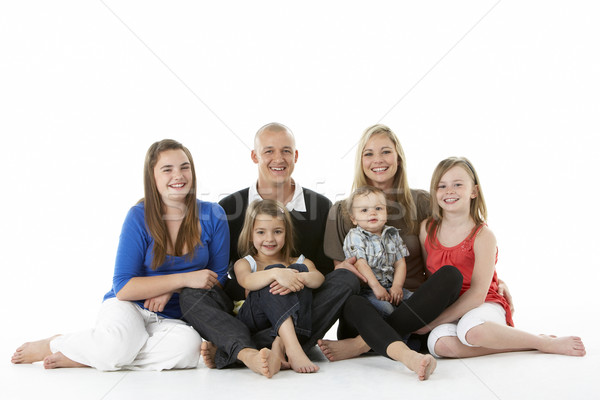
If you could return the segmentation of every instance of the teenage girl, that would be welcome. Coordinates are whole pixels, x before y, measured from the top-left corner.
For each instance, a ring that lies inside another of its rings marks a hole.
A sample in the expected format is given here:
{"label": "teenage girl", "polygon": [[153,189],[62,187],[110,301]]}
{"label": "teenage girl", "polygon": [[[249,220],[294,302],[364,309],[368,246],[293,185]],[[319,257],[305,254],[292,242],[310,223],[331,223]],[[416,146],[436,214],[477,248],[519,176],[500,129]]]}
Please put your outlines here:
{"label": "teenage girl", "polygon": [[302,349],[298,337],[310,337],[311,317],[310,313],[312,296],[310,289],[318,288],[324,282],[324,275],[317,270],[312,262],[302,256],[293,259],[293,228],[290,214],[281,203],[271,200],[263,200],[252,203],[248,208],[238,244],[239,255],[246,255],[234,264],[235,274],[240,285],[246,289],[246,299],[239,311],[238,316],[249,328],[254,333],[272,326],[272,336],[276,337],[271,348],[282,359],[282,368],[291,367],[295,372],[310,373],[318,371],[319,367],[312,363]]}
{"label": "teenage girl", "polygon": [[[128,369],[153,370],[195,368],[199,359],[201,338],[197,332],[182,320],[178,292],[185,287],[208,289],[225,282],[229,253],[229,233],[223,209],[218,204],[201,201],[196,198],[196,176],[191,152],[175,140],[166,139],[149,146],[144,165],[144,198],[129,210],[122,229],[116,258],[112,287],[105,296],[94,329],[62,335],[23,344],[15,352],[11,360],[15,365],[43,361],[44,368],[75,367],[91,367],[105,371]],[[254,358],[260,358],[257,350]]]}
{"label": "teenage girl", "polygon": [[514,328],[510,308],[506,300],[498,292],[498,279],[495,269],[497,254],[496,238],[486,224],[487,211],[479,179],[471,163],[465,158],[452,157],[440,162],[434,172],[431,183],[430,193],[434,196],[432,217],[421,224],[420,239],[428,273],[433,273],[444,265],[453,265],[463,274],[463,285],[459,299],[431,323],[417,333],[424,333],[431,330],[428,341],[429,352],[438,357],[470,357],[503,352],[531,350],[575,356],[585,356],[585,349],[580,337],[560,337],[531,334]]}

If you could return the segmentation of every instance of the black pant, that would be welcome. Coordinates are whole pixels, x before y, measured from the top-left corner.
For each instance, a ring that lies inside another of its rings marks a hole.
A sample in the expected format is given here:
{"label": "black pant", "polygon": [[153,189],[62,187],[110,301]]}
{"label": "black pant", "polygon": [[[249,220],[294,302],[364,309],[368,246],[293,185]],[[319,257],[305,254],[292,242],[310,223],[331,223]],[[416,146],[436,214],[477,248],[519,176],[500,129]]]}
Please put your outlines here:
{"label": "black pant", "polygon": [[[268,328],[272,328],[270,335],[273,338],[277,336],[281,324],[287,320],[287,318],[292,317],[296,333],[298,337],[310,337],[312,325],[311,314],[312,294],[312,290],[306,287],[298,292],[294,292],[284,295],[274,294],[270,293],[270,286],[268,285],[263,288],[255,291],[250,291],[243,305],[238,312],[238,318],[247,325],[251,332],[255,333]],[[308,268],[303,264],[293,264],[286,267],[301,272],[308,272]],[[268,265],[265,270],[276,268],[287,268],[282,264]]]}
{"label": "black pant", "polygon": [[[244,323],[232,315],[233,304],[231,300],[223,290],[216,286],[209,290],[187,288],[182,290],[180,297],[180,304],[184,319],[192,325],[200,334],[203,338],[214,343],[218,349],[214,359],[218,369],[236,363],[239,351],[245,348],[255,348],[270,347],[273,340],[270,328],[259,332],[253,335]],[[344,303],[348,297],[359,292],[359,281],[351,271],[340,269],[327,274],[324,283],[312,292],[312,301],[311,314],[312,318],[311,336],[301,343],[305,351],[316,344],[317,340],[323,337],[339,317]]]}
{"label": "black pant", "polygon": [[434,320],[438,316],[459,297],[462,284],[462,275],[454,266],[444,266],[426,280],[414,293],[410,298],[402,302],[398,308],[385,320],[364,297],[354,295],[347,300],[343,309],[343,328],[341,334],[345,337],[353,337],[360,335],[371,348],[378,354],[387,356],[387,347],[393,342],[402,340],[404,336],[421,328]]}

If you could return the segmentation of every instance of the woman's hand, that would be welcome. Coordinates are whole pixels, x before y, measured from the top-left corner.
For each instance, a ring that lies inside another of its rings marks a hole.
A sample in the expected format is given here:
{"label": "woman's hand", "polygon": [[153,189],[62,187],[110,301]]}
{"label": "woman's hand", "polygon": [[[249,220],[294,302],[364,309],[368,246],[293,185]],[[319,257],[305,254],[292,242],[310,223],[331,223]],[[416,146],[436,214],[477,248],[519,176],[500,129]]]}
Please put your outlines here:
{"label": "woman's hand", "polygon": [[218,276],[215,272],[208,269],[201,270],[190,272],[184,274],[185,284],[182,286],[191,288],[202,289],[211,289],[214,285],[218,283]]}
{"label": "woman's hand", "polygon": [[148,299],[146,299],[144,303],[144,307],[150,311],[155,312],[163,312],[164,308],[172,296],[173,292],[170,292],[165,294]]}

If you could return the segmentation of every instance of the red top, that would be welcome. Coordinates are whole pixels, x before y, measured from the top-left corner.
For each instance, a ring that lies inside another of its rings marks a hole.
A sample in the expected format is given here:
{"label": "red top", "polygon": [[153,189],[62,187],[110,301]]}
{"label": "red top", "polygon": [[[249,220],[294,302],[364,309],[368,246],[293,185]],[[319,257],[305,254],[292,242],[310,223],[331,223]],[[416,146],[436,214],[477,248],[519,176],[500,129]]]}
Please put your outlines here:
{"label": "red top", "polygon": [[[470,288],[475,259],[473,245],[477,235],[484,225],[474,228],[475,232],[469,235],[467,238],[457,245],[452,247],[446,247],[440,244],[436,236],[434,239],[434,246],[432,247],[428,239],[425,240],[425,249],[427,253],[426,267],[432,274],[445,265],[451,265],[457,268],[463,276],[463,281],[460,296]],[[498,293],[498,278],[495,269],[493,276],[485,301],[498,303],[503,306],[506,313],[506,321],[508,325],[513,326],[512,316],[509,305],[505,298]],[[496,263],[498,253],[496,251]]]}

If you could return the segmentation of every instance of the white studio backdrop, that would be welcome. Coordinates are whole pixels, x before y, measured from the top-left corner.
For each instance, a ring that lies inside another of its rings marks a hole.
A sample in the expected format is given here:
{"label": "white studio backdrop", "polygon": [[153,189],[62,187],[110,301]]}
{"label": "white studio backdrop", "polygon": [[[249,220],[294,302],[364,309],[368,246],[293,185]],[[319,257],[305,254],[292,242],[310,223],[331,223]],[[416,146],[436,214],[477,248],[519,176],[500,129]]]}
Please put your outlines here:
{"label": "white studio backdrop", "polygon": [[22,341],[91,326],[104,293],[109,290],[119,233],[127,209],[142,197],[142,164],[147,147],[156,140],[173,137],[186,145],[195,157],[201,199],[214,201],[253,182],[257,172],[249,157],[253,136],[259,126],[276,120],[289,126],[296,135],[299,157],[294,176],[299,184],[323,193],[333,201],[346,197],[351,187],[356,141],[367,126],[380,122],[388,125],[398,134],[407,156],[409,181],[414,188],[427,189],[434,166],[450,155],[468,156],[478,170],[490,213],[489,223],[498,238],[500,249],[499,276],[507,281],[517,302],[516,324],[529,330],[593,336],[599,302],[594,294],[600,263],[595,255],[598,239],[597,139],[599,131],[600,56],[598,48],[600,6],[594,1],[316,2],[105,1],[9,2],[0,3],[0,132],[2,136],[1,223],[0,252],[5,273],[1,297],[5,316],[16,328],[8,334],[11,349]]}

